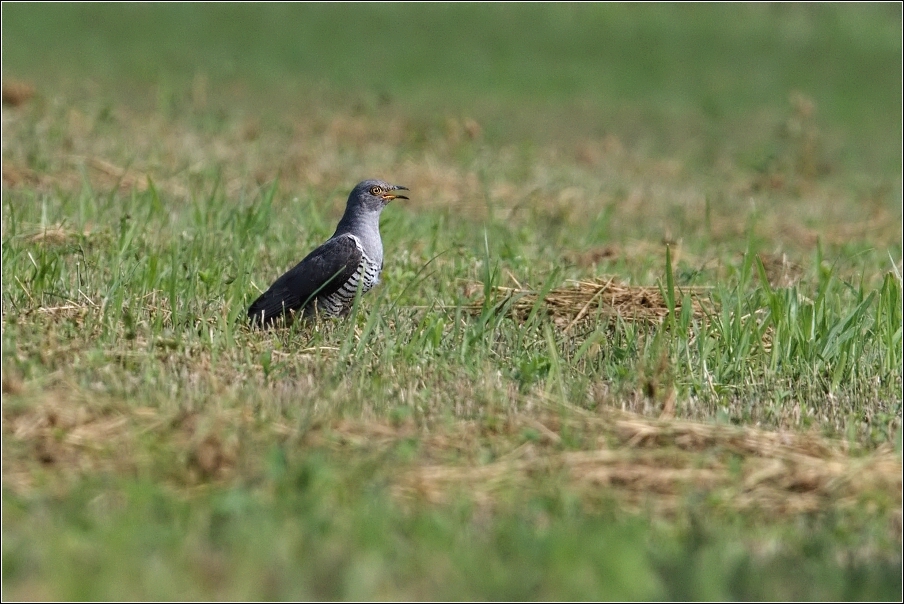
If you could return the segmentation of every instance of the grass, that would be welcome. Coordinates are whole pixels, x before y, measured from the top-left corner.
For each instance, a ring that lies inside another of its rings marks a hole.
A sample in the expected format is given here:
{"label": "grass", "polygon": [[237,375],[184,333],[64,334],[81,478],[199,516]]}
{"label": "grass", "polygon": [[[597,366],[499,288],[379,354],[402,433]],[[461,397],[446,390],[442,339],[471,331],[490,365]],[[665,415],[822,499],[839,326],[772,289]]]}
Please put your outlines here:
{"label": "grass", "polygon": [[[901,590],[901,405],[900,8],[872,7],[372,6],[193,7],[4,5],[3,23],[3,596],[12,599],[899,599]],[[409,185],[412,199],[383,212],[384,284],[359,300],[349,319],[267,332],[247,330],[243,313],[256,294],[332,231],[351,186],[369,176]],[[37,34],[48,44],[27,53]]]}

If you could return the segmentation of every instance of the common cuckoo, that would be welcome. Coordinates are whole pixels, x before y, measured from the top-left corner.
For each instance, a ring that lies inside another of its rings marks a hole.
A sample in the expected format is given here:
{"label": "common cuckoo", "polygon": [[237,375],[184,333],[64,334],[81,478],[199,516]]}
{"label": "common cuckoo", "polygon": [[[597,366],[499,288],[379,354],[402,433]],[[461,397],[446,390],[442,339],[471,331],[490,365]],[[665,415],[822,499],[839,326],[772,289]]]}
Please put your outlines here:
{"label": "common cuckoo", "polygon": [[409,189],[400,185],[392,185],[379,180],[365,180],[354,187],[349,196],[345,211],[332,237],[275,281],[248,309],[249,318],[253,326],[268,326],[282,316],[287,324],[298,316],[309,317],[317,314],[328,316],[342,316],[349,312],[358,289],[365,293],[378,283],[383,264],[383,248],[379,228],[379,221],[382,210],[392,199],[409,199],[395,192]]}

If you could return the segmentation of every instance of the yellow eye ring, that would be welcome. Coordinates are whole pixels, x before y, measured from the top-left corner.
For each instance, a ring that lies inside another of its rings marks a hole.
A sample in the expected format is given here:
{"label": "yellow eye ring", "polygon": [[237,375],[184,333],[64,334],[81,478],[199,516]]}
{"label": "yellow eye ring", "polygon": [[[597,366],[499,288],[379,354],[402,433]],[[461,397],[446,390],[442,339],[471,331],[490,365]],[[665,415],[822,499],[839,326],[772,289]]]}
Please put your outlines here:
{"label": "yellow eye ring", "polygon": [[382,190],[379,186],[375,186],[370,189],[370,193],[375,196],[381,195],[382,191]]}

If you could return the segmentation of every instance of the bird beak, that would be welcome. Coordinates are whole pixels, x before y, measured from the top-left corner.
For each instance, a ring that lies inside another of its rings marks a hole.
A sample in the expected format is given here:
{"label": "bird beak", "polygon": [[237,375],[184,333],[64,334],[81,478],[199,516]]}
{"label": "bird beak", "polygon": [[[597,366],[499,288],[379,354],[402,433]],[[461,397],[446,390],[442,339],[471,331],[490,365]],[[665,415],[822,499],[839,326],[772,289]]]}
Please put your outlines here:
{"label": "bird beak", "polygon": [[[394,199],[403,199],[408,200],[408,197],[401,195],[397,195],[387,192],[381,196],[385,203],[387,203]],[[390,188],[393,190],[408,190],[408,188],[404,186],[398,185],[394,185]]]}

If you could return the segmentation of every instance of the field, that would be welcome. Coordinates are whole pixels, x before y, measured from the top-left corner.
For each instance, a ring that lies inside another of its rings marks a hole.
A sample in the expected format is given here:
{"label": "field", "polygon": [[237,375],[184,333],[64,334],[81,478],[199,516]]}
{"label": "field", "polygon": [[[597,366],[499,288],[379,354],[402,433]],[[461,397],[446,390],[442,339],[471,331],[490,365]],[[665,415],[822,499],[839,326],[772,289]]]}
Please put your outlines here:
{"label": "field", "polygon": [[[902,28],[899,4],[851,5],[53,5],[2,5],[2,595],[4,600],[361,599],[900,600],[902,593]],[[352,186],[369,177],[409,186],[411,200],[390,203],[380,223],[386,256],[381,285],[356,301],[351,317],[263,332],[247,328],[245,310],[258,293],[332,233]]]}

